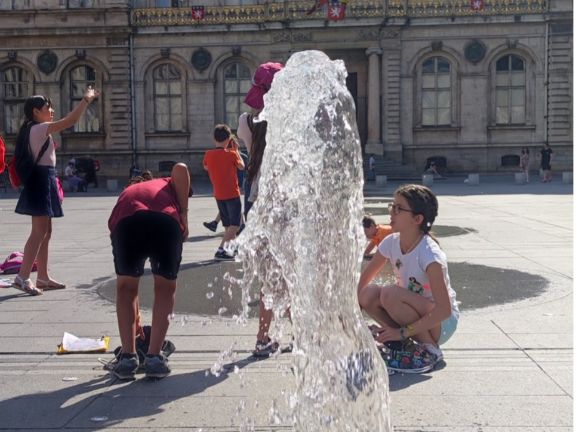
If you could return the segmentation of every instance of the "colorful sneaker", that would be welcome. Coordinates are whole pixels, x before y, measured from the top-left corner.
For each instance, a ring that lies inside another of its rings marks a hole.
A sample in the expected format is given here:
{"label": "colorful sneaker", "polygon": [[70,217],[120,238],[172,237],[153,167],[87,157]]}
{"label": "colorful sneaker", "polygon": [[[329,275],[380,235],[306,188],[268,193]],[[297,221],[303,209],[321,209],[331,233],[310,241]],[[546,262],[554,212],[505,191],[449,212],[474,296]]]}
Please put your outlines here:
{"label": "colorful sneaker", "polygon": [[438,361],[436,355],[430,352],[420,344],[412,340],[411,342],[403,344],[402,349],[396,349],[388,347],[386,352],[382,351],[388,368],[396,372],[405,373],[424,373],[433,370],[435,365]]}
{"label": "colorful sneaker", "polygon": [[215,254],[215,258],[216,260],[225,261],[234,261],[234,256],[230,255],[225,251],[217,251]]}
{"label": "colorful sneaker", "polygon": [[110,373],[116,377],[121,380],[135,380],[135,374],[138,368],[138,359],[136,354],[121,354],[116,362],[108,369]]}
{"label": "colorful sneaker", "polygon": [[147,355],[145,361],[144,365],[145,373],[146,378],[153,378],[158,379],[163,378],[167,376],[171,373],[171,369],[168,365],[168,361],[166,357],[160,354],[161,355]]}
{"label": "colorful sneaker", "polygon": [[210,221],[212,222],[203,222],[204,227],[208,229],[213,232],[216,232],[218,224],[218,222],[214,221]]}
{"label": "colorful sneaker", "polygon": [[433,344],[423,343],[422,345],[428,352],[436,357],[436,363],[437,363],[443,360],[443,353],[441,349]]}
{"label": "colorful sneaker", "polygon": [[267,358],[277,352],[279,348],[278,342],[272,341],[270,338],[266,341],[257,341],[255,349],[252,353],[254,357],[259,358]]}

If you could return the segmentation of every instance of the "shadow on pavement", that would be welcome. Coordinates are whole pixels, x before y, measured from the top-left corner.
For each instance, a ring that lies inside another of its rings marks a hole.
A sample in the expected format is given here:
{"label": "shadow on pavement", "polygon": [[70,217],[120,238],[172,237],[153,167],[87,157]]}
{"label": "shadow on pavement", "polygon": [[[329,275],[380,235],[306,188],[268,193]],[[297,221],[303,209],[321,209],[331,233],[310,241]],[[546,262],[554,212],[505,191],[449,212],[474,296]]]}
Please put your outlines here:
{"label": "shadow on pavement", "polygon": [[158,381],[148,380],[141,375],[137,375],[138,379],[132,382],[124,383],[112,377],[103,371],[104,375],[89,381],[52,391],[24,395],[0,401],[0,409],[1,429],[51,429],[78,428],[89,431],[105,429],[122,424],[125,420],[152,416],[164,412],[162,406],[168,405],[177,400],[198,394],[226,380],[228,376],[256,361],[249,357],[226,365],[218,378],[203,369],[188,374],[175,374]]}

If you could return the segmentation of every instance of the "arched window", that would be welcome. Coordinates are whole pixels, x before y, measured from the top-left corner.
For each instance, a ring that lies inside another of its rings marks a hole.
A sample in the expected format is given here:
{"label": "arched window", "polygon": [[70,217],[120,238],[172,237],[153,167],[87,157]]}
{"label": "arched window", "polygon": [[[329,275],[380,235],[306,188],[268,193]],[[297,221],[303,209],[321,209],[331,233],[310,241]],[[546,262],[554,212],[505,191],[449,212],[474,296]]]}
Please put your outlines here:
{"label": "arched window", "polygon": [[422,108],[422,126],[449,126],[452,122],[452,105],[451,82],[451,66],[449,61],[442,57],[433,57],[424,61],[422,65],[422,85],[421,94],[422,100],[421,104]]}
{"label": "arched window", "polygon": [[[87,65],[82,65],[74,67],[70,70],[69,75],[70,90],[69,94],[70,100],[70,105],[69,109],[71,110],[80,103],[88,86],[99,88],[97,81],[96,71],[91,67]],[[100,98],[93,101],[87,108],[85,112],[78,122],[74,126],[74,132],[84,133],[99,132],[101,127],[100,114]]]}
{"label": "arched window", "polygon": [[183,131],[183,102],[182,98],[183,92],[182,76],[180,71],[174,64],[168,63],[162,63],[154,69],[152,74],[153,82],[154,116],[154,127],[156,131]]}
{"label": "arched window", "polygon": [[524,124],[526,121],[526,82],[525,63],[522,58],[513,54],[500,57],[496,62],[496,124],[503,125]]}
{"label": "arched window", "polygon": [[224,71],[224,101],[225,111],[224,122],[229,125],[232,129],[237,129],[238,125],[238,118],[240,114],[248,109],[243,103],[245,97],[251,86],[251,73],[247,66],[240,63],[235,63],[226,67]]}
{"label": "arched window", "polygon": [[17,66],[13,66],[5,69],[0,73],[1,89],[1,97],[3,104],[3,113],[2,117],[3,123],[3,128],[6,134],[16,134],[22,124],[24,117],[23,109],[26,98],[31,95],[33,91],[32,85],[31,76],[25,69]]}

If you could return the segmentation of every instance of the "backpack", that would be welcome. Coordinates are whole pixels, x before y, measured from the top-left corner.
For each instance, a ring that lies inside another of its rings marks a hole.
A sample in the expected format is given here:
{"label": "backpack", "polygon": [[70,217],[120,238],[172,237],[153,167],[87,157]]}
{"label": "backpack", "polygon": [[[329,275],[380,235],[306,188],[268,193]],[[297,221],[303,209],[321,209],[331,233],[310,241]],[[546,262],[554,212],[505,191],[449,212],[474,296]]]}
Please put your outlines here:
{"label": "backpack", "polygon": [[[20,270],[23,260],[24,253],[20,252],[12,252],[0,266],[0,273],[7,274],[17,274]],[[37,270],[37,261],[35,261],[32,268],[32,272]]]}
{"label": "backpack", "polygon": [[[17,146],[16,147],[14,155],[11,160],[9,166],[9,175],[10,181],[13,187],[16,188],[26,184],[31,174],[34,167],[47,150],[50,142],[50,137],[48,136],[41,149],[36,159],[34,161],[29,145]],[[30,131],[28,129],[28,137]]]}

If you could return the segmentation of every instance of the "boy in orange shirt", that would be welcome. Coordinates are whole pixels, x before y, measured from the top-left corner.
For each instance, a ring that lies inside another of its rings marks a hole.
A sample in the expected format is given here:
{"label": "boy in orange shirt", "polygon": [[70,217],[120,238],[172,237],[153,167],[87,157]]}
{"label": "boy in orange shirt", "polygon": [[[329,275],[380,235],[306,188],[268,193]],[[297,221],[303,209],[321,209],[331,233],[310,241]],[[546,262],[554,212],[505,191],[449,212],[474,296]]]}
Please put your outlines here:
{"label": "boy in orange shirt", "polygon": [[387,236],[392,233],[392,229],[390,225],[376,224],[375,220],[371,217],[365,216],[362,221],[364,232],[366,236],[370,241],[367,246],[364,252],[364,259],[370,260],[373,256],[371,253],[375,247],[377,247],[383,239]]}
{"label": "boy in orange shirt", "polygon": [[227,253],[223,248],[224,244],[235,238],[241,222],[241,207],[240,192],[237,174],[237,170],[244,170],[244,164],[238,151],[238,145],[232,136],[231,129],[225,124],[215,125],[214,134],[214,141],[215,149],[206,151],[203,163],[204,169],[208,171],[209,177],[212,184],[222,222],[225,229],[224,235],[214,259],[221,260],[234,260],[234,256]]}

